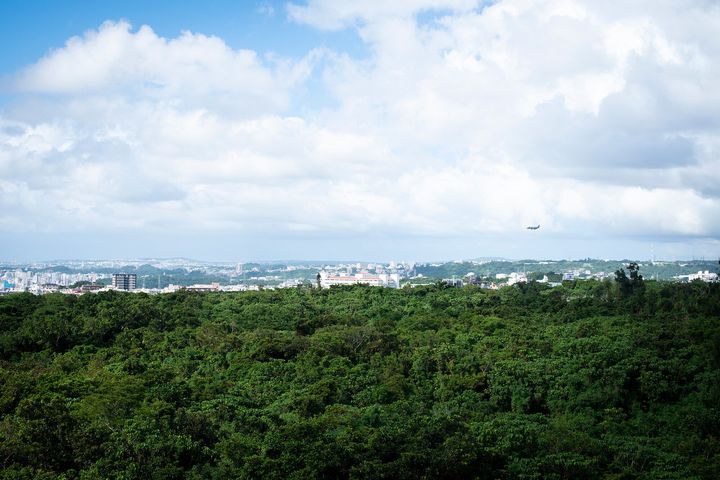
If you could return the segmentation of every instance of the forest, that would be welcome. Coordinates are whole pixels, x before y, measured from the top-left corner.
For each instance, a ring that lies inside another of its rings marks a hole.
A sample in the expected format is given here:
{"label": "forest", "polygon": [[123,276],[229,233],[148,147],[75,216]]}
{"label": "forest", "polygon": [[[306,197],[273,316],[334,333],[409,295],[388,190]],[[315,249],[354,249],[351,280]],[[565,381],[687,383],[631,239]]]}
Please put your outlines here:
{"label": "forest", "polygon": [[15,294],[0,297],[0,479],[378,479],[382,478],[533,479],[720,479],[720,284],[645,281],[632,269],[613,280],[566,282],[556,289],[532,282],[492,291],[470,286],[452,289],[442,283],[398,290],[362,286],[268,290],[254,292],[145,294],[113,292],[76,296]]}

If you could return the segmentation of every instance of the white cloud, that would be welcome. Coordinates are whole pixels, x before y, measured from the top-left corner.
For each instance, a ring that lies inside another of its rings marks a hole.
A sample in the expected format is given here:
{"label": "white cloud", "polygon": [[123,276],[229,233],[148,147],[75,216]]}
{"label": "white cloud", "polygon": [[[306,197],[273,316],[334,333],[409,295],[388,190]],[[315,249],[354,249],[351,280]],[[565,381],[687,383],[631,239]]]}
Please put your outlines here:
{"label": "white cloud", "polygon": [[[222,39],[187,32],[174,39],[161,38],[147,26],[134,30],[126,23],[109,23],[71,40],[16,75],[14,101],[0,116],[0,228],[27,231],[110,231],[125,227],[150,231],[231,231],[250,235],[365,232],[376,231],[417,235],[513,235],[527,224],[540,222],[552,234],[608,238],[643,235],[658,239],[720,238],[720,160],[720,85],[720,38],[712,34],[720,25],[720,9],[693,1],[680,8],[672,2],[606,2],[505,0],[481,5],[473,1],[355,2],[318,0],[287,7],[292,20],[322,29],[352,28],[371,49],[368,59],[317,49],[296,60],[230,48]],[[296,106],[309,81],[318,83],[331,101],[314,104],[311,98]]]}
{"label": "white cloud", "polygon": [[287,7],[289,15],[295,21],[309,24],[320,29],[338,29],[352,26],[359,22],[368,24],[384,20],[390,17],[411,17],[422,11],[450,10],[455,11],[468,11],[482,3],[480,0],[397,0],[393,1],[375,0],[367,0],[363,2],[326,0],[311,0],[304,5],[290,3]]}
{"label": "white cloud", "polygon": [[288,90],[308,74],[307,62],[315,55],[290,65],[273,65],[272,59],[262,59],[252,50],[233,50],[220,38],[185,32],[173,40],[160,37],[148,26],[142,26],[135,32],[127,22],[106,22],[97,30],[88,31],[83,36],[70,38],[63,48],[54,50],[18,75],[15,87],[17,91],[81,95],[120,93],[162,101],[184,102],[192,106],[202,103],[231,105],[233,113],[253,114],[277,111],[285,107],[288,101]]}

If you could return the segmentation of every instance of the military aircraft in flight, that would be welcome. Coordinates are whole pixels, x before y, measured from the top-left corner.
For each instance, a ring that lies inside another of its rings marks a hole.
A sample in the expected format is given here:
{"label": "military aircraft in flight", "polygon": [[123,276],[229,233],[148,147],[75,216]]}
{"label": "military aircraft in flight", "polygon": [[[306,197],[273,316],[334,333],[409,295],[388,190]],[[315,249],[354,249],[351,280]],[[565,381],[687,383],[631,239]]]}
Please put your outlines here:
{"label": "military aircraft in flight", "polygon": [[540,228],[540,224],[536,225],[538,226],[527,226],[526,228],[529,230],[536,230]]}

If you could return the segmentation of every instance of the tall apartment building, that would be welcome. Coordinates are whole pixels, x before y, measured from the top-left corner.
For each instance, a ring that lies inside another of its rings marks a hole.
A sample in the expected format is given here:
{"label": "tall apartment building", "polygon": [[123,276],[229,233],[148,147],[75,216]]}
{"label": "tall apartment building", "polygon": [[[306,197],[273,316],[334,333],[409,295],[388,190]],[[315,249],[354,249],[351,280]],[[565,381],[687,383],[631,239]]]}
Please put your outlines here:
{"label": "tall apartment building", "polygon": [[137,280],[137,274],[115,273],[112,277],[112,286],[117,289],[122,290],[133,290],[136,288]]}

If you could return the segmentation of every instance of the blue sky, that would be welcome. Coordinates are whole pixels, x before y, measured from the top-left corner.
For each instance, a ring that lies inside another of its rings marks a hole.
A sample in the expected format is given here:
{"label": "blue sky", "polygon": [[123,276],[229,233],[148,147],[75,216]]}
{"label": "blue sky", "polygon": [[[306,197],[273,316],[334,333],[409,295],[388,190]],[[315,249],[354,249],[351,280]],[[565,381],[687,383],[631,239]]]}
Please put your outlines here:
{"label": "blue sky", "polygon": [[[13,45],[0,55],[0,78],[9,76],[57,48],[61,48],[68,39],[100,26],[104,22],[125,20],[134,26],[149,25],[158,35],[168,38],[178,37],[184,30],[220,37],[233,49],[251,49],[263,54],[273,54],[294,58],[301,57],[313,48],[326,47],[361,58],[368,56],[368,50],[353,29],[346,29],[337,31],[319,30],[292,21],[286,14],[286,2],[213,0],[203,1],[162,1],[112,0],[97,2],[74,0],[59,2],[44,0],[8,0],[0,3],[0,39],[3,45]],[[313,105],[323,105],[327,100],[319,89],[312,88],[311,97]],[[0,103],[11,98],[0,91]]]}
{"label": "blue sky", "polygon": [[322,45],[359,55],[365,54],[365,48],[354,30],[322,31],[290,21],[285,13],[285,2],[213,0],[199,1],[168,1],[110,0],[99,2],[72,0],[60,2],[45,0],[4,0],[0,5],[0,41],[13,47],[5,49],[0,59],[0,71],[10,73],[37,60],[51,49],[62,47],[67,39],[97,27],[107,20],[126,20],[137,26],[148,24],[162,37],[175,37],[185,30],[219,36],[232,48],[248,48],[263,52],[273,52],[286,56],[302,56],[310,49]]}
{"label": "blue sky", "polygon": [[[0,233],[6,260],[164,256],[236,261],[277,258],[399,260],[452,259],[488,256],[551,258],[649,258],[651,247],[660,258],[715,257],[720,251],[720,87],[716,80],[720,74],[720,7],[704,1],[650,1],[514,0],[448,0],[247,2],[7,1],[0,3],[0,41],[7,46],[0,57]],[[540,223],[542,229],[528,232],[524,226]]]}

